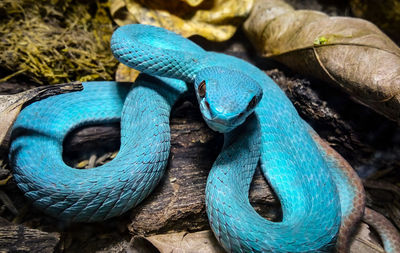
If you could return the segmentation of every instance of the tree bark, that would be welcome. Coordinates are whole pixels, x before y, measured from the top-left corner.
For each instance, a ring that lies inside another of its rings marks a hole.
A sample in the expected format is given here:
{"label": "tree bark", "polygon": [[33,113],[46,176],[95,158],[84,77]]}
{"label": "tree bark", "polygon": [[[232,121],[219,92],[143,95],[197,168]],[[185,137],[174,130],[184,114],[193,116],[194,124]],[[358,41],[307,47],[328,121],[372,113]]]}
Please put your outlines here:
{"label": "tree bark", "polygon": [[36,229],[32,229],[28,228],[23,225],[15,225],[10,223],[2,218],[0,220],[0,252],[26,252],[49,253],[53,252],[60,239],[60,235],[57,233],[49,233]]}

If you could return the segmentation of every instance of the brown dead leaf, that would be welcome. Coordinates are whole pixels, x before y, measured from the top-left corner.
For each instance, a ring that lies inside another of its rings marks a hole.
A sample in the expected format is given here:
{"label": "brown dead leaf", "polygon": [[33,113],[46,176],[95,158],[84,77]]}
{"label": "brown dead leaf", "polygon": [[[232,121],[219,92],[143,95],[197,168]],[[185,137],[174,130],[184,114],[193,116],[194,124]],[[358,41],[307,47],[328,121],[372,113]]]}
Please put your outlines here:
{"label": "brown dead leaf", "polygon": [[221,246],[218,243],[213,234],[211,230],[202,231],[191,233],[184,232],[165,234],[155,235],[147,237],[143,237],[139,236],[133,238],[131,242],[131,247],[133,252],[155,252],[168,253],[172,252],[177,253],[193,253],[197,252],[208,253],[223,253],[225,252]]}
{"label": "brown dead leaf", "polygon": [[253,0],[176,0],[172,1],[154,0],[110,0],[110,8],[112,16],[117,24],[121,26],[126,24],[137,23],[159,26],[178,33],[186,37],[193,35],[199,35],[214,41],[223,41],[229,39],[235,32],[238,26],[246,18],[252,7]]}
{"label": "brown dead leaf", "polygon": [[341,87],[355,99],[391,119],[400,123],[400,50],[395,43],[391,40],[374,25],[366,20],[344,17],[330,17],[321,12],[306,10],[296,10],[281,0],[257,0],[249,17],[244,24],[244,28],[249,38],[262,55],[273,58],[287,65],[295,71],[325,80]]}
{"label": "brown dead leaf", "polygon": [[[149,252],[172,253],[170,252],[179,253],[195,253],[199,252],[206,253],[221,253],[226,252],[218,243],[213,234],[210,230],[191,233],[183,232],[166,234],[162,234],[145,237],[146,236],[135,236],[132,240],[128,252],[136,253]],[[384,251],[378,242],[377,238],[371,238],[371,230],[367,224],[361,223],[356,232],[355,240],[352,241],[349,252],[354,253],[362,252],[369,253],[384,253]]]}

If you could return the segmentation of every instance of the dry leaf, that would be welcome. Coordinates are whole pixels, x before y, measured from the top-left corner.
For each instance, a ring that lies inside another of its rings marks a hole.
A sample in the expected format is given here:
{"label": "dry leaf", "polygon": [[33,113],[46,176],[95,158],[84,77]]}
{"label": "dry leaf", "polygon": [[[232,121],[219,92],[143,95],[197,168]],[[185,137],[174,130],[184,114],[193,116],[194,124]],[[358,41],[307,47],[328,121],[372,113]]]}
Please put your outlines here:
{"label": "dry leaf", "polygon": [[137,236],[132,239],[130,252],[155,252],[168,253],[172,252],[177,253],[193,253],[197,252],[208,253],[223,253],[225,252],[221,246],[218,243],[213,234],[210,230],[191,233],[184,232],[165,234],[155,235],[147,237],[143,237]]}
{"label": "dry leaf", "polygon": [[120,63],[117,68],[115,79],[118,82],[134,82],[137,78],[139,76],[140,72],[121,63]]}
{"label": "dry leaf", "polygon": [[373,24],[362,19],[343,17],[330,17],[321,12],[306,10],[295,11],[292,7],[281,0],[257,0],[249,17],[244,24],[244,28],[251,41],[263,56],[271,57],[287,65],[298,72],[325,80],[341,87],[355,99],[391,119],[400,123],[400,48]]}
{"label": "dry leaf", "polygon": [[193,35],[200,35],[210,40],[217,41],[223,41],[229,39],[235,32],[238,26],[248,15],[252,6],[253,0],[176,0],[172,1],[154,0],[110,0],[110,8],[112,16],[117,24],[121,26],[126,24],[137,23],[153,25],[162,27],[180,34],[186,37]]}
{"label": "dry leaf", "polygon": [[[185,232],[165,234],[155,235],[146,237],[140,236],[135,236],[132,240],[129,248],[126,252],[134,253],[155,252],[168,253],[172,252],[177,253],[193,253],[197,252],[208,253],[221,253],[225,252],[221,246],[218,243],[211,230],[199,231],[201,232],[189,233]],[[384,253],[384,251],[377,241],[377,239],[371,238],[371,231],[366,223],[361,223],[356,232],[355,240],[352,241],[349,252],[354,253],[362,252],[369,253]]]}

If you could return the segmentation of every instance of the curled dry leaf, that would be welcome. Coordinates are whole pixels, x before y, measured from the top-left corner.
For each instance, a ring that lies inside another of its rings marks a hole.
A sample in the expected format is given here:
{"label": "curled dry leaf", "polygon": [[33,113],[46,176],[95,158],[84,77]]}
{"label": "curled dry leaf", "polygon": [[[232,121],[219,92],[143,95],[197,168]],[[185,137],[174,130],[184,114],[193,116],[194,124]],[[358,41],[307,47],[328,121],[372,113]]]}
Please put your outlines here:
{"label": "curled dry leaf", "polygon": [[223,41],[229,39],[235,32],[238,26],[248,15],[252,6],[253,0],[176,0],[172,1],[154,0],[111,0],[110,10],[113,18],[118,25],[124,25],[132,23],[139,23],[163,27],[178,33],[186,37],[193,35],[199,35],[214,41]]}
{"label": "curled dry leaf", "polygon": [[131,242],[131,252],[158,252],[165,253],[174,252],[187,253],[192,252],[215,253],[221,253],[225,252],[221,246],[220,247],[218,243],[213,234],[209,229],[204,231],[197,232],[191,233],[184,232],[165,234],[155,235],[147,237],[143,237],[139,236],[133,238]]}
{"label": "curled dry leaf", "polygon": [[356,100],[366,105],[390,119],[400,123],[400,48],[373,24],[365,20],[346,17],[330,17],[321,12],[306,10],[296,10],[281,0],[257,0],[251,13],[244,25],[245,31],[256,48],[260,51],[263,56],[274,58],[298,72],[328,81],[343,88],[347,92]]}

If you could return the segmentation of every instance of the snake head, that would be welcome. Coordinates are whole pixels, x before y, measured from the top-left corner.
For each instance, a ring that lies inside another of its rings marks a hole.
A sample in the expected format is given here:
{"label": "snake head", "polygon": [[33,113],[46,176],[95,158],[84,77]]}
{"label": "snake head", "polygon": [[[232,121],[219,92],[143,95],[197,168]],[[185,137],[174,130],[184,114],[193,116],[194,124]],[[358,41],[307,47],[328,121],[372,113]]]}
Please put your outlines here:
{"label": "snake head", "polygon": [[262,97],[262,89],[256,81],[241,71],[234,70],[222,67],[208,67],[199,71],[196,76],[194,86],[202,115],[209,127],[216,131],[223,133],[229,132],[244,122],[247,117],[252,113]]}

